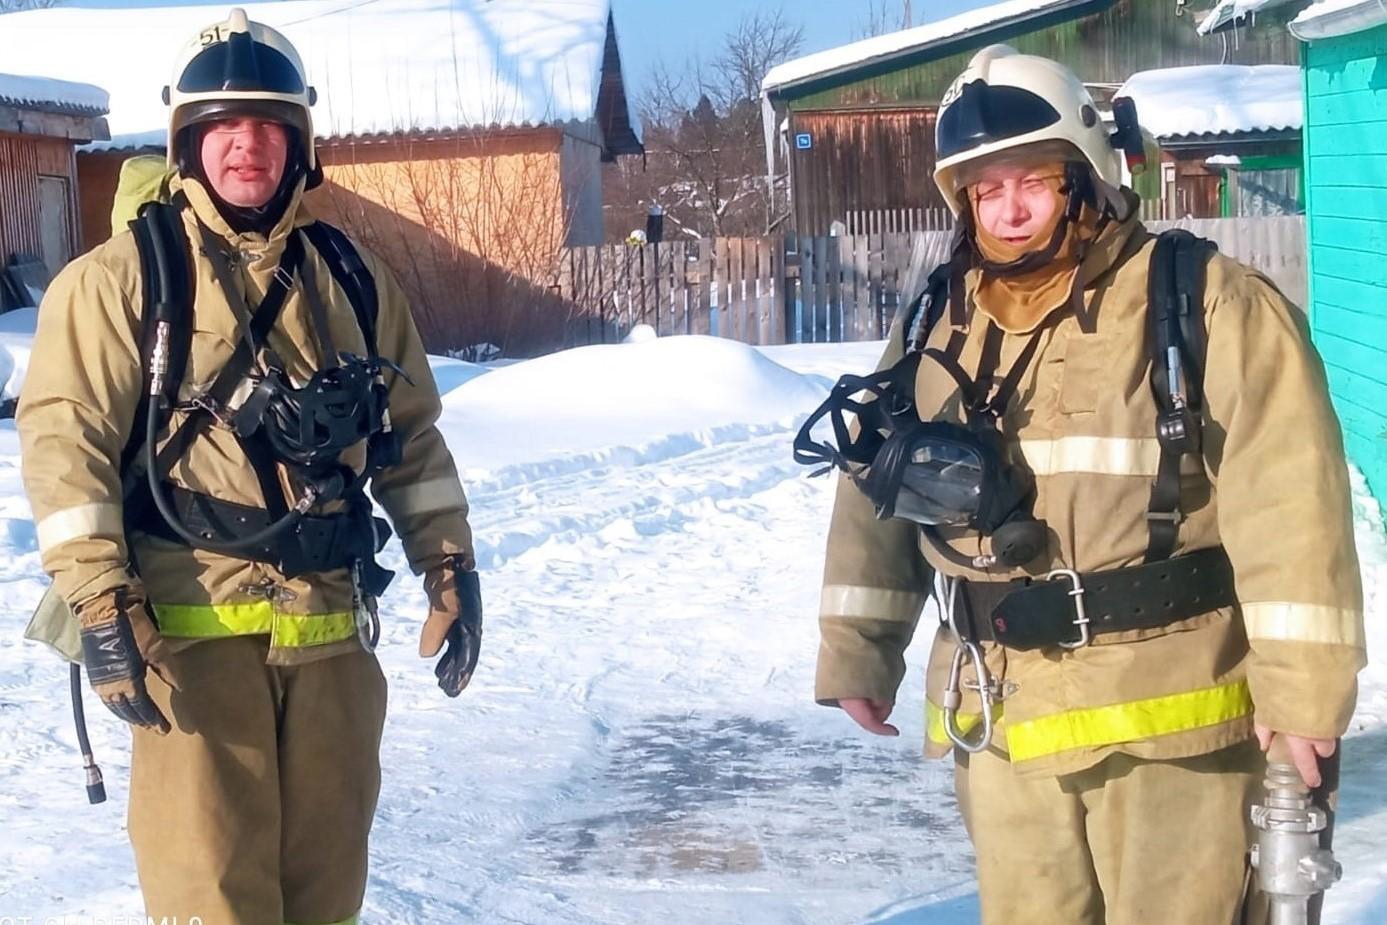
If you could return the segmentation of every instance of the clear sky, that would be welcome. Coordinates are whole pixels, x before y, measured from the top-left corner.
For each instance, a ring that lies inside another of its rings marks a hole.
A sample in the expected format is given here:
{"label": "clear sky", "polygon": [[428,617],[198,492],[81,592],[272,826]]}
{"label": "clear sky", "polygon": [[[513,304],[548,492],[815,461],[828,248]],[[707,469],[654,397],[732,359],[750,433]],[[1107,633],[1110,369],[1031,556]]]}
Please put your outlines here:
{"label": "clear sky", "polygon": [[[662,58],[672,67],[693,56],[712,58],[718,51],[720,40],[746,12],[784,8],[788,19],[805,26],[805,54],[860,39],[870,5],[869,0],[721,0],[612,0],[628,83],[637,96],[641,91],[642,81],[654,62]],[[966,10],[986,5],[994,0],[912,0],[914,24],[946,18]]]}

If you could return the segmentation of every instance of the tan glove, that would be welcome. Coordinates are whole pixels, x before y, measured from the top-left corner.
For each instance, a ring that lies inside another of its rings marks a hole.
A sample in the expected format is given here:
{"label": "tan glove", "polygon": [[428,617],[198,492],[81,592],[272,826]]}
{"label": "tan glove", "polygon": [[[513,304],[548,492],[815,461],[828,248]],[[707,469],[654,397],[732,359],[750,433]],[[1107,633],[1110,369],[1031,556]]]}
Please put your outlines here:
{"label": "tan glove", "polygon": [[122,720],[133,725],[151,728],[163,735],[170,730],[167,720],[147,692],[145,681],[147,662],[157,662],[166,656],[166,648],[148,611],[143,591],[123,586],[81,602],[74,610],[79,622],[84,661],[90,684],[107,708]]}
{"label": "tan glove", "polygon": [[431,608],[422,630],[419,651],[421,658],[436,656],[446,640],[448,648],[434,669],[441,689],[450,697],[456,697],[467,687],[477,663],[482,632],[482,610],[478,578],[473,557],[469,555],[450,556],[425,575],[424,586]]}

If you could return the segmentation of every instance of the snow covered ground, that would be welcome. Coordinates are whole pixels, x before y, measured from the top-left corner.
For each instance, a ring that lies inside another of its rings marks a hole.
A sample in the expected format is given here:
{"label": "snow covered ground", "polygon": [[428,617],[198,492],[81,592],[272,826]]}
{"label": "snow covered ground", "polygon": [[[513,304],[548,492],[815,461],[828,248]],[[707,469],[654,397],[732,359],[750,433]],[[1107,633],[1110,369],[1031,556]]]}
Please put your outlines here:
{"label": "snow covered ground", "polygon": [[[470,690],[455,702],[443,697],[414,648],[426,601],[416,579],[404,573],[386,597],[380,655],[393,688],[383,756],[386,767],[364,921],[371,923],[674,923],[959,925],[977,920],[969,849],[952,799],[949,765],[920,761],[923,644],[916,646],[900,702],[898,739],[874,739],[811,701],[818,587],[831,481],[806,479],[789,455],[794,427],[840,372],[869,370],[880,345],[817,345],[756,350],[712,339],[680,338],[580,350],[496,369],[440,359],[435,369],[446,394],[443,426],[471,493],[488,610],[483,663]],[[122,832],[128,761],[125,730],[89,699],[93,738],[112,799],[101,807],[86,806],[66,698],[66,668],[19,636],[44,587],[32,521],[19,485],[17,437],[8,421],[0,426],[0,617],[9,628],[0,641],[0,915],[87,923],[140,914],[133,862]],[[1349,879],[1330,893],[1328,922],[1387,921],[1387,669],[1380,661],[1364,673],[1361,705],[1348,748],[1337,846]],[[1380,514],[1359,484],[1359,537],[1371,599],[1370,644],[1387,655],[1387,548]],[[16,348],[5,377],[23,373],[23,335],[0,332],[0,345]],[[386,565],[403,569],[398,544],[389,548]]]}

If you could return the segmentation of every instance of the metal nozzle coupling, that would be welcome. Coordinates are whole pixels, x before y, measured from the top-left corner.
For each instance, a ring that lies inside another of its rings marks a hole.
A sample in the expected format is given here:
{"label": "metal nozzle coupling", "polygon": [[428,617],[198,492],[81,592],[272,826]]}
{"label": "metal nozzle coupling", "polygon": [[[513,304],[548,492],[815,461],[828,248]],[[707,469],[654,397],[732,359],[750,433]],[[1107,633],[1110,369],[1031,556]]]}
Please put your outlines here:
{"label": "metal nozzle coupling", "polygon": [[86,773],[86,789],[90,805],[100,804],[106,800],[106,794],[103,777],[99,767],[95,763],[92,755],[88,754],[84,756],[84,766]]}
{"label": "metal nozzle coupling", "polygon": [[1319,833],[1328,825],[1327,813],[1312,804],[1308,789],[1294,765],[1269,761],[1265,780],[1266,802],[1251,808],[1251,821],[1258,830],[1257,843],[1252,847],[1251,860],[1257,872],[1258,886],[1271,902],[1273,925],[1308,922],[1308,899],[1326,890],[1342,877],[1342,869],[1330,849],[1320,847]]}
{"label": "metal nozzle coupling", "polygon": [[170,358],[170,338],[171,324],[166,321],[157,321],[155,328],[155,341],[151,355],[150,398],[157,398],[162,392],[169,370]]}

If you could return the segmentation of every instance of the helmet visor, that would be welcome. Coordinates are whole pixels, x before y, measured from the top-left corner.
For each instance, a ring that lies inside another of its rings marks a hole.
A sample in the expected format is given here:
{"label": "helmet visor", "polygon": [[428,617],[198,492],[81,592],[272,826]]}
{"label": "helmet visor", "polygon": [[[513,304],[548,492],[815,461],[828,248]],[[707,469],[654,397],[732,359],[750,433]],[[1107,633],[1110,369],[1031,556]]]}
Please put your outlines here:
{"label": "helmet visor", "polygon": [[989,85],[979,79],[964,85],[958,99],[943,109],[937,124],[936,135],[937,157],[942,160],[976,148],[1035,132],[1059,122],[1061,117],[1052,105],[1039,95],[1019,87]]}
{"label": "helmet visor", "polygon": [[265,44],[256,42],[248,33],[233,33],[227,41],[209,46],[192,59],[179,77],[178,89],[181,93],[198,94],[224,91],[239,92],[258,92],[289,95],[303,94],[306,90],[302,74],[289,58],[279,51]]}

